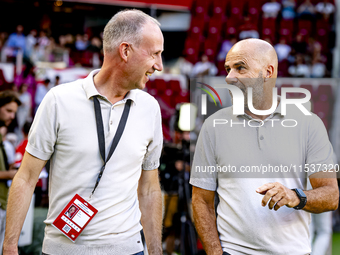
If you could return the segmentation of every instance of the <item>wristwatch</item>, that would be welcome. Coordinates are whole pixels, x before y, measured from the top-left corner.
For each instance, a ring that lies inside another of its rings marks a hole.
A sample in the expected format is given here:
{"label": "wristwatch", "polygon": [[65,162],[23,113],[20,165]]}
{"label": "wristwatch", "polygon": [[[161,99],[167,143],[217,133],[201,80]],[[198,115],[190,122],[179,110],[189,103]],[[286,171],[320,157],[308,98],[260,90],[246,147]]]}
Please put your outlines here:
{"label": "wristwatch", "polygon": [[295,191],[300,200],[300,202],[297,206],[293,207],[294,209],[299,210],[303,209],[307,202],[307,198],[305,194],[302,189],[293,189],[291,190]]}

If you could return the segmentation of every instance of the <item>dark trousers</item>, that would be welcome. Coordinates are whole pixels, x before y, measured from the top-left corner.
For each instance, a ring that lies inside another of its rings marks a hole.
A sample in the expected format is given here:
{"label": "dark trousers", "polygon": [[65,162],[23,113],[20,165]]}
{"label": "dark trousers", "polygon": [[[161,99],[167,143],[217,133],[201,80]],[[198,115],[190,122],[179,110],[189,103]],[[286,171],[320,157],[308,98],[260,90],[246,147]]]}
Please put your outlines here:
{"label": "dark trousers", "polygon": [[223,252],[223,255],[232,255],[226,252]]}

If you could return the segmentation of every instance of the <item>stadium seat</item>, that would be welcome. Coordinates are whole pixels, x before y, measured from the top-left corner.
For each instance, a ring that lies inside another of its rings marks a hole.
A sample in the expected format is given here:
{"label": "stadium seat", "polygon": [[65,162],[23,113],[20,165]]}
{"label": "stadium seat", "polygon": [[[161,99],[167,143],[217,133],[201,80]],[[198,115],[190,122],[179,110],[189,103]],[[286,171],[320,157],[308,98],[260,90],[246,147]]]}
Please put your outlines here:
{"label": "stadium seat", "polygon": [[330,26],[327,20],[322,19],[318,19],[320,20],[317,20],[316,25],[315,39],[322,45],[322,50],[323,52],[327,52],[329,51],[328,46],[329,40]]}
{"label": "stadium seat", "polygon": [[287,59],[285,59],[281,61],[278,65],[278,76],[281,77],[288,77],[289,75],[288,71],[289,65],[289,63]]}
{"label": "stadium seat", "polygon": [[183,90],[180,94],[173,98],[174,102],[173,103],[175,106],[180,103],[190,102],[190,94],[187,92],[183,92]]}
{"label": "stadium seat", "polygon": [[171,103],[172,99],[171,101],[172,91],[169,89],[167,89],[164,94],[159,95],[160,98],[168,107],[173,108],[175,108],[172,105],[172,101]]}
{"label": "stadium seat", "polygon": [[239,31],[238,30],[238,25],[237,20],[230,18],[228,18],[226,22],[225,29],[225,39],[228,38],[233,37],[238,38]]}
{"label": "stadium seat", "polygon": [[269,37],[274,44],[276,37],[276,35],[275,37],[276,29],[276,18],[263,18],[262,21],[262,33],[261,38],[265,38]]}
{"label": "stadium seat", "polygon": [[251,21],[257,26],[258,26],[259,17],[261,13],[261,9],[262,5],[261,1],[249,1],[248,4],[248,12],[247,10],[248,16],[249,16]]}
{"label": "stadium seat", "polygon": [[194,40],[199,40],[203,33],[204,33],[205,27],[205,21],[204,19],[200,19],[194,18],[191,20],[191,24],[189,34],[190,38]]}
{"label": "stadium seat", "polygon": [[215,18],[220,18],[224,17],[226,13],[226,9],[228,2],[229,1],[223,0],[213,0],[212,3],[213,8],[212,9],[212,17]]}
{"label": "stadium seat", "polygon": [[197,0],[195,4],[195,11],[194,16],[195,18],[204,19],[208,16],[209,9],[210,5],[210,1],[204,0]]}
{"label": "stadium seat", "polygon": [[311,100],[314,101],[315,101],[315,92],[313,86],[309,84],[301,84],[300,87],[301,88],[307,89],[311,94]]}
{"label": "stadium seat", "polygon": [[227,73],[224,66],[225,62],[224,60],[222,61],[218,61],[217,64],[218,71],[218,75],[222,76],[226,76],[227,74]]}
{"label": "stadium seat", "polygon": [[164,92],[165,92],[167,88],[165,80],[161,79],[155,79],[154,81],[156,89],[157,89],[157,94],[160,95],[164,94]]}
{"label": "stadium seat", "polygon": [[180,94],[181,90],[180,82],[177,80],[170,80],[169,82],[169,86],[173,93],[173,95],[177,95]]}
{"label": "stadium seat", "polygon": [[288,44],[290,44],[292,41],[293,36],[294,26],[293,20],[284,20],[282,19],[280,23],[280,28],[279,30],[280,38],[285,38]]}
{"label": "stadium seat", "polygon": [[331,85],[319,85],[316,92],[316,97],[317,101],[333,103],[333,90]]}
{"label": "stadium seat", "polygon": [[300,19],[299,21],[298,19],[298,33],[302,34],[304,38],[305,41],[307,41],[307,40],[310,36],[312,32],[312,25],[311,21],[307,20],[304,20]]}
{"label": "stadium seat", "polygon": [[207,39],[204,43],[204,54],[207,55],[210,61],[214,61],[218,52],[218,43],[219,43],[216,39],[212,38],[207,38]]}
{"label": "stadium seat", "polygon": [[316,101],[313,106],[313,112],[319,116],[321,118],[328,118],[331,114],[331,106],[328,102]]}
{"label": "stadium seat", "polygon": [[8,83],[5,78],[3,72],[1,68],[0,70],[0,86],[3,86],[8,84]]}
{"label": "stadium seat", "polygon": [[146,87],[149,91],[149,89],[155,89],[156,87],[155,82],[153,80],[149,80],[146,84]]}
{"label": "stadium seat", "polygon": [[208,27],[208,38],[215,39],[213,40],[220,41],[220,39],[222,28],[224,21],[223,17],[220,17],[216,18],[214,17],[210,19]]}
{"label": "stadium seat", "polygon": [[[295,87],[291,84],[282,84],[278,89],[278,95],[282,95],[281,91],[283,87],[284,88],[289,88],[287,87],[291,88]],[[289,92],[287,94],[287,98],[295,98],[297,97],[297,93],[293,93]]]}
{"label": "stadium seat", "polygon": [[189,61],[194,64],[197,62],[198,58],[200,43],[200,41],[199,40],[195,40],[189,37],[187,37],[185,44],[184,55],[188,61]]}

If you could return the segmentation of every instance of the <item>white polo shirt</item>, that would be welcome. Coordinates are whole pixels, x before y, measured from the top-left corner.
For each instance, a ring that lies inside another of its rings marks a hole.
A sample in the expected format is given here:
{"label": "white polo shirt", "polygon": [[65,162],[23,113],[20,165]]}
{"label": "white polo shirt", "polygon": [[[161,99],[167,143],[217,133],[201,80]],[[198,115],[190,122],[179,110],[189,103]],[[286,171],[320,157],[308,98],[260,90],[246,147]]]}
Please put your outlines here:
{"label": "white polo shirt", "polygon": [[[333,150],[328,138],[327,132],[320,118],[314,114],[310,116],[305,116],[294,106],[288,105],[287,116],[281,116],[280,105],[275,112],[265,120],[261,127],[256,127],[256,122],[249,115],[242,115],[236,116],[232,114],[232,107],[222,109],[209,117],[205,122],[200,132],[196,147],[192,166],[190,183],[194,186],[208,190],[217,191],[220,200],[217,210],[217,226],[223,250],[233,255],[242,255],[246,254],[259,255],[304,255],[310,253],[309,229],[310,216],[308,212],[283,206],[278,211],[270,210],[266,207],[261,206],[263,195],[256,193],[256,189],[264,184],[271,182],[279,182],[291,189],[295,188],[306,189],[306,178],[315,172],[304,172],[304,165],[308,164],[317,168],[318,164],[332,165]],[[265,170],[264,166],[279,169],[279,172],[244,172],[248,170]],[[293,120],[297,121],[297,127],[284,127],[296,125]],[[211,172],[212,166],[215,166],[215,172]],[[217,165],[222,171],[217,172]],[[285,172],[281,169],[290,170],[290,172]],[[216,125],[216,119],[221,123]]]}
{"label": "white polo shirt", "polygon": [[90,202],[99,212],[93,219],[78,238],[74,244],[60,232],[51,225],[55,219],[76,193],[86,199],[90,196],[103,163],[100,156],[93,101],[92,97],[99,94],[93,83],[93,76],[100,70],[94,70],[87,78],[66,84],[60,85],[50,90],[39,107],[29,134],[29,141],[26,149],[28,153],[40,159],[45,160],[51,159],[49,191],[49,209],[47,217],[43,247],[43,252],[51,255],[74,254],[133,254],[143,250],[140,234],[142,227],[140,223],[141,214],[139,207],[137,192],[138,183],[142,170],[152,170],[158,168],[162,145],[162,134],[160,109],[156,100],[148,94],[140,90],[131,90],[125,98],[113,105],[103,96],[98,97],[100,102],[104,127],[106,152],[107,156],[127,99],[132,99],[132,103],[126,126],[120,141],[114,153],[109,161],[99,184]]}

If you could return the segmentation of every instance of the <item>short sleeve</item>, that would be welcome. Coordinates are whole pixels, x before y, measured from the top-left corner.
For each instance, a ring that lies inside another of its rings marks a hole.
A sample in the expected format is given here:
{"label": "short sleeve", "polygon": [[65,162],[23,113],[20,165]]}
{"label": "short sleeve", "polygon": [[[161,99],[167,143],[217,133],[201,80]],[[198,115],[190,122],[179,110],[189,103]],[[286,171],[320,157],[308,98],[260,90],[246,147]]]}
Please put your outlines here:
{"label": "short sleeve", "polygon": [[57,119],[56,99],[52,89],[47,93],[39,107],[37,111],[29,133],[27,146],[26,151],[33,156],[38,158],[42,160],[48,160],[51,156],[54,151],[54,146],[56,142],[57,138],[57,126],[58,128]]}
{"label": "short sleeve", "polygon": [[143,160],[142,167],[143,170],[153,170],[159,167],[160,163],[160,157],[162,149],[163,142],[162,123],[159,104],[158,106],[158,102],[156,105],[157,109],[155,116],[154,125],[154,130],[153,134],[154,134],[153,138],[149,144],[148,143],[147,151]]}
{"label": "short sleeve", "polygon": [[214,146],[210,138],[211,133],[208,132],[206,122],[203,125],[199,135],[195,150],[191,171],[190,184],[197,187],[208,190],[215,191],[217,187],[217,173],[214,171],[209,171],[211,166],[217,166],[216,159],[214,151]]}
{"label": "short sleeve", "polygon": [[[309,128],[308,133],[309,131],[308,138],[307,151],[306,164],[313,165],[319,164],[333,165],[333,148],[329,140],[327,132],[325,127],[323,123],[319,117],[313,114],[313,120]],[[313,171],[308,171],[308,177],[315,172]],[[320,167],[319,170],[324,170],[324,168]],[[331,169],[326,169],[329,170]]]}

